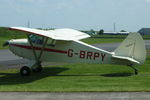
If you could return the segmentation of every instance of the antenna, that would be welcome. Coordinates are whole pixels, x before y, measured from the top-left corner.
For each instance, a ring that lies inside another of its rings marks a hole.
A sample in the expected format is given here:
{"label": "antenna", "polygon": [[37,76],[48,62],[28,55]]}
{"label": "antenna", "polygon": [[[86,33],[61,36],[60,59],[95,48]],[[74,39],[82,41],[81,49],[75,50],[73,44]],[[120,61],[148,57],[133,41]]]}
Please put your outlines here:
{"label": "antenna", "polygon": [[113,26],[114,32],[116,32],[116,23],[114,23]]}
{"label": "antenna", "polygon": [[27,22],[27,27],[30,28],[30,21]]}

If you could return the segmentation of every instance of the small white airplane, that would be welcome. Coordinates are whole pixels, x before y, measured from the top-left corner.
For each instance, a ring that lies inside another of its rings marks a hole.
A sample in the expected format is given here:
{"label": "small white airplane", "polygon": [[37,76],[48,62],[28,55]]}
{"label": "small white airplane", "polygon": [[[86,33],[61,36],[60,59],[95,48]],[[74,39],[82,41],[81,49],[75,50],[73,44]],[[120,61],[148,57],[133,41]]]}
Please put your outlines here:
{"label": "small white airplane", "polygon": [[90,37],[88,34],[76,30],[70,29],[58,29],[47,31],[35,29],[20,27],[10,27],[11,30],[16,30],[24,32],[28,33],[27,34],[27,39],[14,39],[7,41],[4,45],[4,46],[9,45],[10,50],[15,54],[21,57],[26,58],[32,61],[32,65],[31,63],[30,66],[23,66],[20,70],[20,74],[25,76],[30,75],[31,71],[36,72],[41,72],[42,68],[41,63],[45,61],[54,62],[64,62],[83,63],[88,63],[109,64],[118,64],[125,65],[129,66],[134,69],[135,74],[138,74],[138,70],[133,66],[139,64],[140,65],[144,63],[146,58],[146,51],[144,42],[140,34],[136,33],[130,33],[120,46],[112,52],[109,52],[93,46],[80,41],[82,39]]}

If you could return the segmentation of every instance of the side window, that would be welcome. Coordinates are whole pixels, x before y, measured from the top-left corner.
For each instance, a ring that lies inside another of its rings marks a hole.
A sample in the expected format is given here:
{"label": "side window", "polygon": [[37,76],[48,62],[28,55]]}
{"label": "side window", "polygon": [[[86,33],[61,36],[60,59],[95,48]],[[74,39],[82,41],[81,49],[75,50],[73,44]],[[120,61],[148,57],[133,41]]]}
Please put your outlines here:
{"label": "side window", "polygon": [[49,38],[47,42],[47,45],[50,46],[55,46],[56,42],[56,40],[52,39]]}
{"label": "side window", "polygon": [[32,34],[28,37],[30,37],[31,41],[32,42],[36,44],[43,44],[43,40],[44,38],[34,34]]}

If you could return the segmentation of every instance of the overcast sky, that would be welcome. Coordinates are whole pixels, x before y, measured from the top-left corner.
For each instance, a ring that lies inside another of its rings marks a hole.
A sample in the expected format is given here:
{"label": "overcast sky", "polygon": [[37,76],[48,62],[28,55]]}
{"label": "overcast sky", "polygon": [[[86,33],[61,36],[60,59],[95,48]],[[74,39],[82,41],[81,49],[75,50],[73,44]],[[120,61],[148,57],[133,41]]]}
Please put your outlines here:
{"label": "overcast sky", "polygon": [[113,31],[113,23],[116,23],[116,30],[119,31],[123,29],[123,30],[132,31],[138,31],[140,28],[145,27],[149,27],[150,29],[150,0],[0,0],[0,26],[20,26],[27,27],[27,22],[30,21],[30,26],[33,28],[71,28],[81,30],[88,30],[92,29],[97,30],[103,29],[107,31]]}

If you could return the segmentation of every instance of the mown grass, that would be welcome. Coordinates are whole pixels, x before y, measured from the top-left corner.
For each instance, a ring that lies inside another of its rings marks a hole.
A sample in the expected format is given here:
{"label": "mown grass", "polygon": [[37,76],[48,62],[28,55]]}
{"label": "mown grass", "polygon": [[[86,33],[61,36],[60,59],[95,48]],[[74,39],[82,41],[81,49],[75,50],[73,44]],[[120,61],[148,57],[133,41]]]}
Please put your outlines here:
{"label": "mown grass", "polygon": [[[127,37],[127,35],[123,35],[118,34],[114,35],[93,35],[92,38],[122,38],[123,39]],[[143,35],[141,36],[145,39],[150,39],[150,35]]]}
{"label": "mown grass", "polygon": [[135,66],[139,69],[139,73],[138,75],[134,75],[132,69],[126,66],[103,64],[102,65],[98,64],[69,64],[65,65],[51,66],[45,67],[42,73],[32,73],[31,76],[25,77],[21,76],[19,73],[19,69],[15,69],[3,70],[0,71],[0,91],[36,91],[57,92],[80,92],[84,91],[89,92],[112,91],[150,91],[150,62],[150,55],[147,59],[145,64],[141,66]]}
{"label": "mown grass", "polygon": [[[94,44],[107,43],[116,43],[121,42],[128,36],[126,35],[95,35],[90,38],[83,39],[82,41],[89,44]],[[144,40],[150,40],[150,35],[144,35],[142,36]]]}
{"label": "mown grass", "polygon": [[94,44],[107,43],[117,43],[123,41],[123,39],[119,38],[86,38],[88,39],[83,39],[82,41],[89,44]]}

